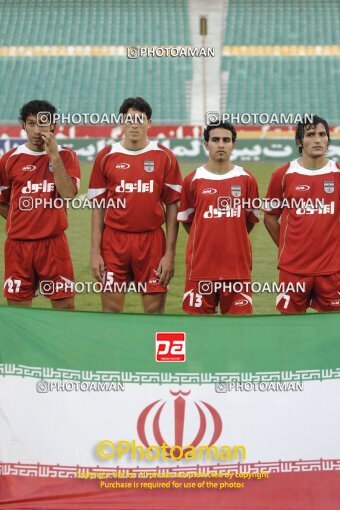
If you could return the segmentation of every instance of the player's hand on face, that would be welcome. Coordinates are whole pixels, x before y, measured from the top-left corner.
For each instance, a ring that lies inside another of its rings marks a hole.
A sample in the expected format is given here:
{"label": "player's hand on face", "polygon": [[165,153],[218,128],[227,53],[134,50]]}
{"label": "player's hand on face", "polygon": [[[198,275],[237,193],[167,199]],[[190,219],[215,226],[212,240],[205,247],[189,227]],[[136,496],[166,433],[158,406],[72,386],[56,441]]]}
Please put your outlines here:
{"label": "player's hand on face", "polygon": [[42,139],[44,143],[44,148],[46,152],[49,156],[51,156],[58,153],[58,147],[56,139],[53,133],[51,132],[43,132],[41,135]]}
{"label": "player's hand on face", "polygon": [[173,255],[169,254],[165,254],[161,260],[157,269],[157,273],[160,278],[158,282],[166,287],[169,283],[174,274],[174,259]]}
{"label": "player's hand on face", "polygon": [[91,264],[90,262],[92,274],[97,280],[97,281],[102,282],[103,280],[103,275],[105,270],[105,266],[104,261],[101,255],[99,254],[92,254],[91,257]]}

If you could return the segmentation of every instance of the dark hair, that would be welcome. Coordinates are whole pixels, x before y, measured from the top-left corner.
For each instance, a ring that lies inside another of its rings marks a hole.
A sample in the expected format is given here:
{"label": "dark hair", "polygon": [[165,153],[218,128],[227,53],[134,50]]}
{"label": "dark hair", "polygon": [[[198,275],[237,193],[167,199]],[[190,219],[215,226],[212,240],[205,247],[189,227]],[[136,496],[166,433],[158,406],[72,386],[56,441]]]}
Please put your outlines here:
{"label": "dark hair", "polygon": [[56,107],[52,105],[52,104],[45,100],[38,100],[36,99],[24,104],[20,110],[20,114],[19,119],[22,123],[25,123],[29,115],[36,115],[40,112],[49,112],[53,116],[57,111]]}
{"label": "dark hair", "polygon": [[152,114],[152,109],[149,103],[142,98],[140,97],[132,97],[125,99],[120,107],[119,112],[121,114],[126,114],[130,108],[131,108],[138,111],[142,113],[145,113],[148,120],[151,118]]}
{"label": "dark hair", "polygon": [[235,128],[232,124],[228,123],[221,122],[216,125],[208,125],[204,130],[203,134],[205,142],[208,142],[209,140],[210,135],[210,131],[215,129],[220,128],[228,130],[232,133],[232,141],[234,144],[237,138],[237,133]]}
{"label": "dark hair", "polygon": [[298,146],[299,152],[302,155],[303,138],[306,130],[313,128],[315,128],[317,124],[321,123],[325,128],[327,134],[328,140],[328,146],[331,142],[329,128],[329,126],[326,120],[316,115],[312,115],[312,121],[303,116],[303,121],[298,122],[296,127],[295,138],[296,145]]}

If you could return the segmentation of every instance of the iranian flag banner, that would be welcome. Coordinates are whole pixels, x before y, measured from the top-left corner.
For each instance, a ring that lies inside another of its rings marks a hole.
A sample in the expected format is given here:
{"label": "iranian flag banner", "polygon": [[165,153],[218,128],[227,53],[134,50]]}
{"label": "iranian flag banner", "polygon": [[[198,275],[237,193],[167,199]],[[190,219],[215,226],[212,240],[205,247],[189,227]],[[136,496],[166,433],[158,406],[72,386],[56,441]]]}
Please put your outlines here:
{"label": "iranian flag banner", "polygon": [[339,510],[340,496],[340,314],[315,314],[300,316],[207,317],[120,315],[0,307],[0,508],[57,510],[84,509],[176,509]]}

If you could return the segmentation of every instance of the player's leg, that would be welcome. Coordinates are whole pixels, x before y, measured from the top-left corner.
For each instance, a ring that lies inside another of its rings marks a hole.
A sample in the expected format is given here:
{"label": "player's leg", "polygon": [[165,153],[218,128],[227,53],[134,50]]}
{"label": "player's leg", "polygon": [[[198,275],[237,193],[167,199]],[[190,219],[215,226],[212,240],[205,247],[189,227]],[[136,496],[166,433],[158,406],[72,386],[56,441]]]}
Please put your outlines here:
{"label": "player's leg", "polygon": [[32,305],[32,300],[29,300],[21,301],[9,299],[7,297],[7,304],[10,306],[16,306],[27,307],[31,307]]}
{"label": "player's leg", "polygon": [[115,230],[105,226],[103,233],[101,245],[101,252],[105,265],[105,272],[103,276],[103,291],[101,295],[102,307],[103,312],[121,313],[124,309],[125,299],[125,292],[119,290],[125,286],[132,280],[130,265],[130,254],[131,234],[124,232]]}
{"label": "player's leg", "polygon": [[159,277],[157,274],[157,270],[159,263],[165,252],[165,236],[162,227],[153,231],[131,234],[131,265],[133,273],[133,278],[138,290],[142,295],[143,308],[145,313],[164,313],[166,299],[167,287],[159,283]]}
{"label": "player's leg", "polygon": [[[278,294],[276,298],[276,308],[283,314],[296,314],[305,313],[310,303],[314,281],[313,277],[297,275],[280,270],[279,275],[279,285],[283,284],[283,291]],[[291,290],[292,286],[294,290]]]}
{"label": "player's leg", "polygon": [[34,255],[34,267],[39,279],[39,287],[40,293],[51,300],[52,307],[56,309],[66,309],[70,310],[74,309],[74,278],[73,267],[67,239],[64,232],[54,237],[38,241]]}
{"label": "player's leg", "polygon": [[[215,314],[218,303],[218,297],[213,288],[213,282],[204,281],[203,283],[198,281],[193,281],[189,279],[186,279],[185,290],[183,297],[183,311],[192,315],[211,314]],[[209,282],[212,285],[208,285]]]}
{"label": "player's leg", "polygon": [[166,293],[155,293],[151,294],[146,294],[142,296],[143,305],[144,311],[144,313],[164,313],[165,309],[166,295]]}
{"label": "player's leg", "polygon": [[34,296],[36,285],[36,276],[33,267],[33,257],[35,241],[29,241],[13,240],[7,237],[5,244],[5,271],[4,294],[9,306],[15,306],[30,307]]}
{"label": "player's leg", "polygon": [[52,308],[55,309],[73,310],[75,309],[74,302],[74,297],[68,297],[70,298],[58,299],[51,299]]}
{"label": "player's leg", "polygon": [[222,284],[222,285],[219,291],[220,306],[222,314],[231,314],[235,315],[252,314],[253,311],[252,306],[252,295],[250,281],[245,281],[241,282],[237,281],[224,281],[222,282],[216,282]]}
{"label": "player's leg", "polygon": [[340,271],[331,275],[323,275],[314,277],[314,287],[311,300],[310,307],[320,312],[340,311]]}
{"label": "player's leg", "polygon": [[101,296],[102,306],[102,311],[105,312],[121,313],[124,309],[125,299],[125,293],[103,292]]}

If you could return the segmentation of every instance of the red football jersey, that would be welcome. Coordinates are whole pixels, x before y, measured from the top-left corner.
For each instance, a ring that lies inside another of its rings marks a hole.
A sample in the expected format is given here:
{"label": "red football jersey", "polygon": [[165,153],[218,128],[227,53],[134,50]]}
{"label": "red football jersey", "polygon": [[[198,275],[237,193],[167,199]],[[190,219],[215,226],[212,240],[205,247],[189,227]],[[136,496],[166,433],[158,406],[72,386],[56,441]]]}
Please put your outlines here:
{"label": "red football jersey", "polygon": [[[9,203],[9,210],[6,225],[7,236],[13,239],[30,240],[50,238],[60,234],[68,227],[66,208],[58,206],[47,206],[43,203],[37,204],[35,199],[39,198],[49,201],[60,197],[56,189],[53,173],[49,157],[45,151],[38,152],[28,149],[24,144],[7,152],[0,160],[0,202]],[[73,151],[65,147],[58,146],[58,151],[67,172],[74,182],[78,191],[80,183],[80,169],[77,154]]]}
{"label": "red football jersey", "polygon": [[268,202],[263,209],[270,214],[281,216],[280,227],[280,237],[278,259],[278,268],[294,274],[311,276],[316,275],[327,275],[340,271],[340,225],[339,221],[340,193],[340,171],[335,162],[329,160],[323,168],[315,170],[306,169],[299,164],[297,159],[280,168],[273,173],[266,196]]}
{"label": "red football jersey", "polygon": [[[187,176],[184,181],[178,218],[180,222],[193,223],[190,231],[186,256],[187,278],[191,280],[249,280],[251,269],[251,246],[246,224],[258,222],[258,209],[252,209],[252,201],[258,198],[258,190],[257,183],[253,175],[242,167],[236,166],[225,174],[214,174],[202,166]],[[234,198],[248,201],[250,208],[243,207],[242,202],[239,206],[233,203]]]}
{"label": "red football jersey", "polygon": [[180,194],[182,186],[182,181],[178,163],[172,151],[154,141],[150,141],[146,148],[137,151],[127,150],[119,143],[106,147],[98,153],[92,170],[87,198],[100,200],[104,197],[107,204],[104,223],[113,229],[131,232],[141,232],[154,230],[160,227],[164,222],[164,211],[163,204],[167,205],[180,200]]}

